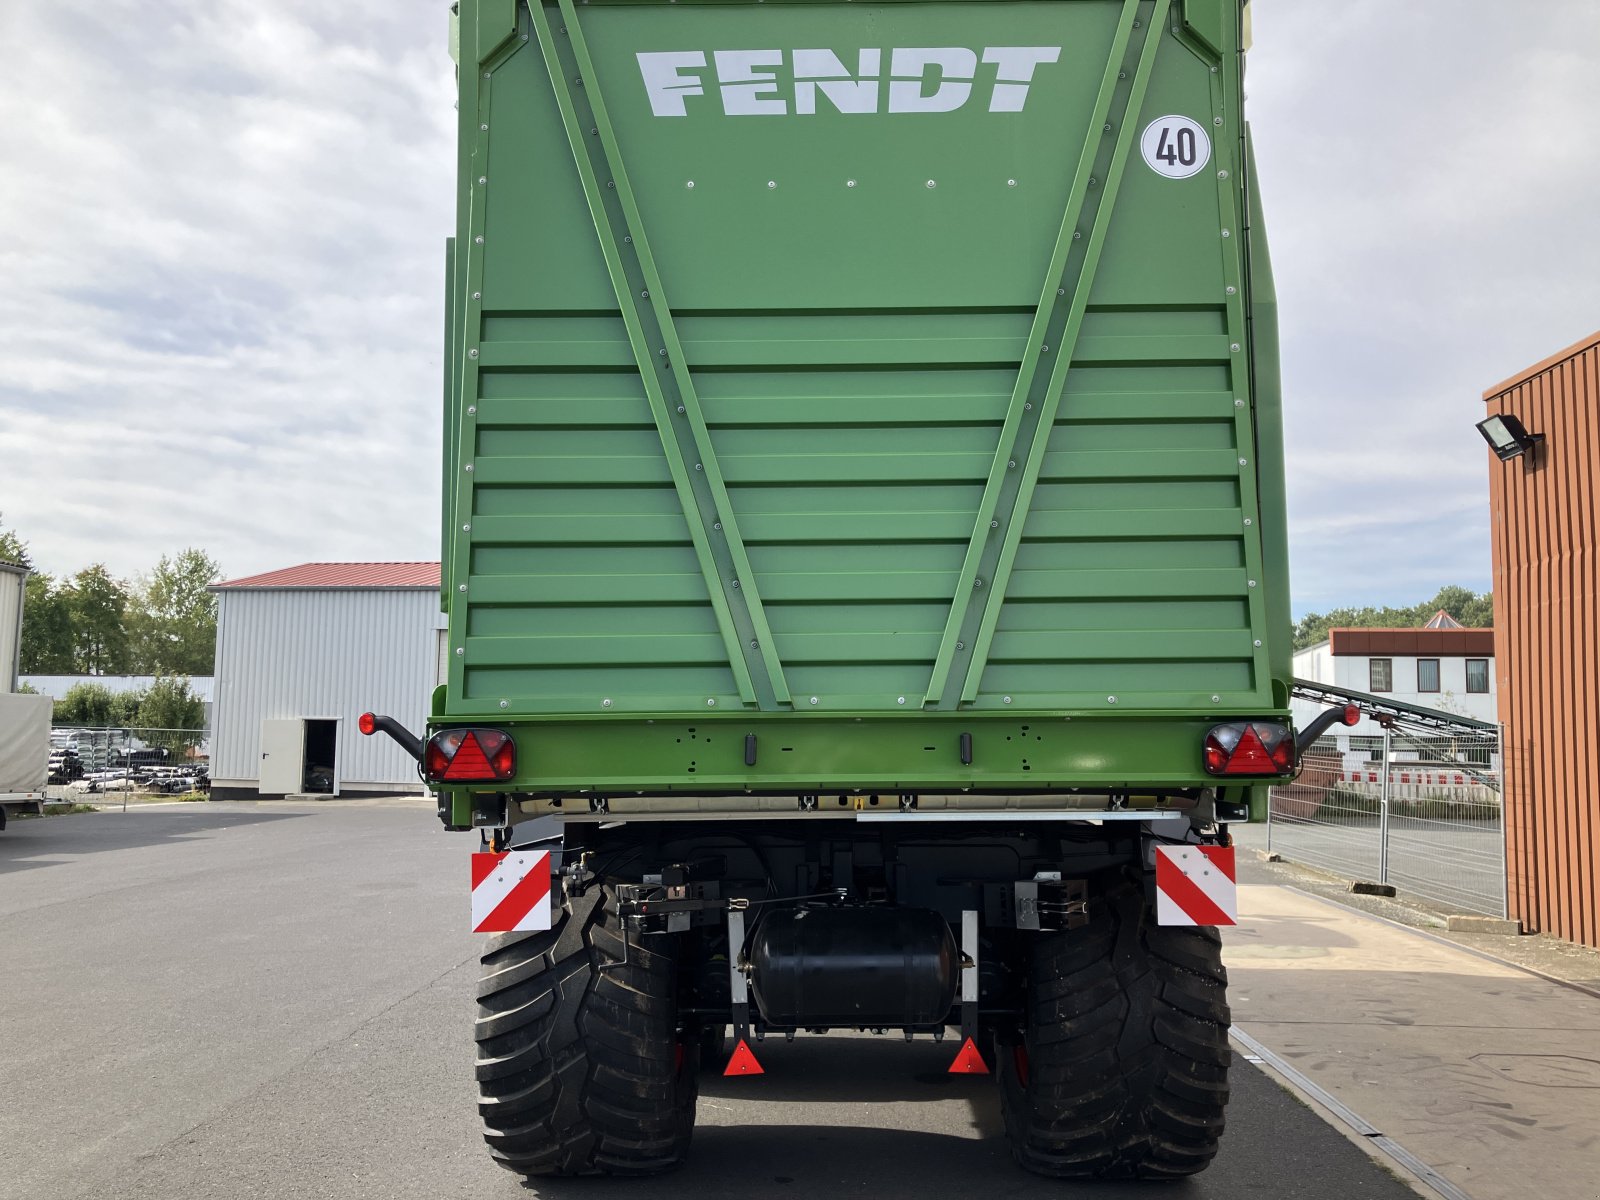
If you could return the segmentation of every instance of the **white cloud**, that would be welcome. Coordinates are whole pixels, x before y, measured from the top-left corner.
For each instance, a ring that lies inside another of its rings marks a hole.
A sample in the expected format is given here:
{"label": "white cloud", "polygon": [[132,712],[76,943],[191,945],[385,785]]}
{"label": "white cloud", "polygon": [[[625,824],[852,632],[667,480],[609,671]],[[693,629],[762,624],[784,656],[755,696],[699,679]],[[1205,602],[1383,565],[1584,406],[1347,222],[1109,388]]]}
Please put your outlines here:
{"label": "white cloud", "polygon": [[16,61],[0,74],[0,155],[14,184],[0,194],[0,400],[1,512],[31,543],[43,569],[67,572],[96,559],[127,575],[188,544],[206,547],[238,575],[309,558],[433,557],[436,552],[443,250],[451,219],[454,111],[442,4],[386,5],[382,22],[328,19],[326,6],[307,3],[261,6],[225,0],[185,8],[131,1],[10,7],[5,38]]}
{"label": "white cloud", "polygon": [[[237,575],[311,558],[432,558],[437,538],[442,244],[451,223],[454,112],[443,0],[403,0],[359,11],[310,1],[55,0],[0,10],[0,405],[0,509],[50,571],[101,560],[127,575],[188,544],[206,547]],[[1339,5],[1256,0],[1248,92],[1278,279],[1283,332],[1296,608],[1424,598],[1446,582],[1488,587],[1486,454],[1473,429],[1484,388],[1600,326],[1600,230],[1590,210],[1600,187],[1599,7],[1586,0],[1550,0],[1534,9],[1497,0],[1357,0]]]}
{"label": "white cloud", "polygon": [[1296,611],[1348,603],[1417,601],[1449,582],[1489,587],[1487,473],[1492,468],[1475,429],[1484,389],[1600,327],[1600,234],[1591,213],[1600,178],[1600,88],[1593,47],[1600,43],[1600,8],[1585,0],[1561,0],[1536,6],[1436,1],[1402,5],[1372,0],[1338,7],[1257,0],[1248,92],[1282,313]]}

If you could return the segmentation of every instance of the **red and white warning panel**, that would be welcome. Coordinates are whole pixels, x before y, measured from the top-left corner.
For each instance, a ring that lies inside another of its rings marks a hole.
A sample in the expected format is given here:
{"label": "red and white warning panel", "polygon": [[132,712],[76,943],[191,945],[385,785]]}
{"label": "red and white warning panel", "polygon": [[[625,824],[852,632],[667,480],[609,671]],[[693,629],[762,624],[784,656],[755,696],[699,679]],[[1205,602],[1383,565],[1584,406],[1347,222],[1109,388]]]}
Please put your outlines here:
{"label": "red and white warning panel", "polygon": [[550,856],[548,851],[535,852],[513,850],[500,853],[474,853],[471,857],[472,886],[471,895],[471,915],[473,931],[479,933],[498,933],[547,930],[552,926]]}
{"label": "red and white warning panel", "polygon": [[1230,846],[1163,845],[1155,847],[1157,924],[1162,925],[1219,926],[1237,924],[1237,892],[1234,848]]}

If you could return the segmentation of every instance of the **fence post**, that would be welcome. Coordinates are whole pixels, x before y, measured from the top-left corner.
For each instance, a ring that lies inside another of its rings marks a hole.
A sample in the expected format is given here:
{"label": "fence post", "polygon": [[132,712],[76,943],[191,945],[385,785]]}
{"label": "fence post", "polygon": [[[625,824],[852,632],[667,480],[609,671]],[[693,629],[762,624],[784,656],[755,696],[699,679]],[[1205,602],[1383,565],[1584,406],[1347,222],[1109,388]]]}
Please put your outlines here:
{"label": "fence post", "polygon": [[1496,734],[1499,763],[1499,813],[1501,844],[1501,919],[1509,919],[1509,842],[1506,780],[1508,751],[1506,743],[1505,727],[1503,723],[1496,726]]}
{"label": "fence post", "polygon": [[1382,772],[1380,786],[1379,865],[1379,884],[1388,884],[1389,829],[1390,809],[1391,731],[1389,725],[1383,725]]}

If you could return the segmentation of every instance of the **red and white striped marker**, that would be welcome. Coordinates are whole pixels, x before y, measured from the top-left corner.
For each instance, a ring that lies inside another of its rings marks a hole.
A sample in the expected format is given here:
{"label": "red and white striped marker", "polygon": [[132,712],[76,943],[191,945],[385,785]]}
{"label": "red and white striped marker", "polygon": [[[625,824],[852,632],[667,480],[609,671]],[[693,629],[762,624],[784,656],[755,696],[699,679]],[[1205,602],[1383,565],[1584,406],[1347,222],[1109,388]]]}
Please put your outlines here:
{"label": "red and white striped marker", "polygon": [[1237,924],[1237,892],[1234,847],[1188,845],[1180,846],[1159,845],[1155,848],[1157,924],[1161,925],[1214,926]]}
{"label": "red and white striped marker", "polygon": [[512,851],[498,853],[474,853],[471,857],[471,916],[473,931],[477,933],[498,933],[547,930],[552,926],[550,888],[550,852]]}

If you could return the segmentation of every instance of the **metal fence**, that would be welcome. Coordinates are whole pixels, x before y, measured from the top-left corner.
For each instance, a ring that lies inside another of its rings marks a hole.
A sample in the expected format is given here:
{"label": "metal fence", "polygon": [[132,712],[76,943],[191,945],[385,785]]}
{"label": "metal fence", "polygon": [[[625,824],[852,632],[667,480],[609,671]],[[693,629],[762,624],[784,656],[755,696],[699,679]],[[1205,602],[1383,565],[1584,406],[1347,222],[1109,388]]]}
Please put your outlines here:
{"label": "metal fence", "polygon": [[211,785],[209,759],[211,732],[206,729],[92,728],[56,727],[51,730],[47,791],[52,801],[103,802],[107,799],[151,798],[155,797],[192,798],[208,793]]}
{"label": "metal fence", "polygon": [[1351,879],[1384,883],[1454,910],[1502,917],[1506,915],[1505,831],[1501,783],[1501,738],[1496,730],[1447,732],[1408,723],[1403,719],[1390,719],[1378,737],[1342,735],[1321,738],[1303,757],[1303,771],[1295,783],[1272,789],[1267,824],[1268,850]]}

